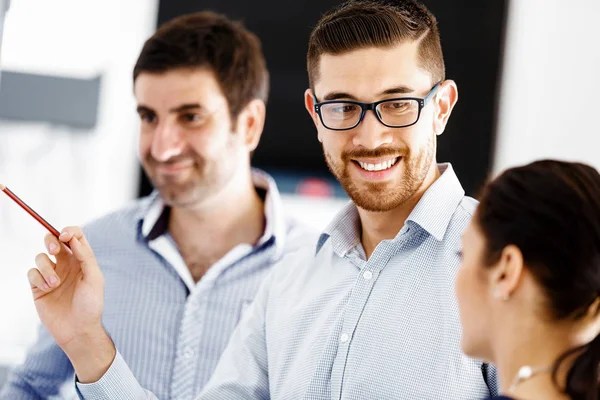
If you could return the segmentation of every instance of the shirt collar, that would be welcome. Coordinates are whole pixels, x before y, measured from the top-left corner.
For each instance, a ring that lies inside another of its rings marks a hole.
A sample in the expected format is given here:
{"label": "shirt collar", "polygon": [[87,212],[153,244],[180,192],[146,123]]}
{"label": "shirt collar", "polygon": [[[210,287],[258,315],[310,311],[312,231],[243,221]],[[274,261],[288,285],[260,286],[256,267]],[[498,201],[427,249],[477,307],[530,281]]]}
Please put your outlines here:
{"label": "shirt collar", "polygon": [[341,256],[360,242],[360,219],[357,208],[354,203],[351,201],[339,211],[320,236],[317,245],[316,253],[318,253],[322,247],[333,234],[336,240],[333,243],[334,251]]}
{"label": "shirt collar", "polygon": [[[456,209],[464,197],[465,193],[450,163],[438,164],[441,176],[429,187],[410,214],[407,220],[407,224],[414,224],[427,232],[437,240],[442,241],[448,226]],[[344,254],[360,242],[360,218],[355,204],[351,202],[341,210],[320,236],[316,250],[317,254],[330,236],[334,236],[333,248],[336,254]]]}
{"label": "shirt collar", "polygon": [[465,194],[464,190],[457,177],[450,163],[437,164],[441,175],[424,194],[407,219],[420,227],[426,231],[439,241],[443,240],[449,224],[457,208],[463,199]]}
{"label": "shirt collar", "polygon": [[[283,251],[286,228],[286,222],[281,197],[275,182],[273,178],[265,172],[258,169],[252,168],[252,178],[255,187],[260,194],[264,194],[265,229],[263,234],[256,245],[257,247],[262,245],[274,237],[276,249],[276,256],[279,257]],[[167,233],[169,217],[171,208],[166,205],[157,191],[153,191],[149,197],[145,207],[142,207],[138,216],[141,236],[148,241],[153,240]]]}

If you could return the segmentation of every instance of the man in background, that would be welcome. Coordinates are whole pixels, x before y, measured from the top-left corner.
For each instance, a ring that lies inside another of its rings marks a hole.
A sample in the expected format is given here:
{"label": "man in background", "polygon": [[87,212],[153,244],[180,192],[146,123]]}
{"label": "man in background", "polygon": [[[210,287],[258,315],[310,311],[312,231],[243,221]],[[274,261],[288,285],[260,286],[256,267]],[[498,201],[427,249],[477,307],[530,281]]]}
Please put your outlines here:
{"label": "man in background", "polygon": [[[139,382],[162,398],[192,398],[208,381],[234,328],[271,266],[278,260],[312,238],[310,232],[285,216],[276,184],[266,173],[250,168],[250,156],[258,144],[263,129],[269,81],[267,68],[258,38],[240,24],[210,12],[201,12],[174,19],[163,26],[145,43],[133,72],[134,89],[140,121],[139,152],[144,169],[156,189],[151,195],[88,225],[84,230],[101,266],[105,285],[105,309],[102,324]],[[23,365],[16,368],[0,394],[2,400],[43,399],[61,395],[61,387],[72,382],[74,371],[72,363],[46,330],[42,328]],[[56,275],[46,281],[47,289],[58,288],[56,296],[69,297],[60,290],[61,282]]]}

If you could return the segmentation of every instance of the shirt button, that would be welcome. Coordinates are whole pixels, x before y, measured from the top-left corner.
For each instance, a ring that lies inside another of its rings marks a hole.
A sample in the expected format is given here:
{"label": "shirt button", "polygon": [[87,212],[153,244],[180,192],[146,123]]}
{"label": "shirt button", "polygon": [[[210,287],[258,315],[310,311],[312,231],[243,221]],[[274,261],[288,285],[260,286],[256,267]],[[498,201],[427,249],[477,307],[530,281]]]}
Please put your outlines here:
{"label": "shirt button", "polygon": [[185,350],[184,355],[187,358],[192,358],[194,355],[194,351],[190,348],[189,348]]}
{"label": "shirt button", "polygon": [[365,271],[363,274],[363,278],[366,280],[370,280],[373,276],[372,272],[368,271]]}
{"label": "shirt button", "polygon": [[346,343],[349,339],[349,335],[346,333],[345,333],[341,335],[340,340],[342,343]]}

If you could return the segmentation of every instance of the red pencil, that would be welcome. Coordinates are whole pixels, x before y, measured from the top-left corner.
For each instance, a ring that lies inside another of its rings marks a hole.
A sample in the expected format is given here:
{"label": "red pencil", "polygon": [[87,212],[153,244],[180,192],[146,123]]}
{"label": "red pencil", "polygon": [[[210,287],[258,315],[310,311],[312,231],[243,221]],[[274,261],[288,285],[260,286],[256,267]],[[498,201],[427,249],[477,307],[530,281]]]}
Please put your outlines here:
{"label": "red pencil", "polygon": [[0,189],[20,206],[28,213],[47,229],[51,233],[58,238],[60,236],[60,232],[57,230],[44,219],[25,203],[9,189],[4,185],[0,183]]}

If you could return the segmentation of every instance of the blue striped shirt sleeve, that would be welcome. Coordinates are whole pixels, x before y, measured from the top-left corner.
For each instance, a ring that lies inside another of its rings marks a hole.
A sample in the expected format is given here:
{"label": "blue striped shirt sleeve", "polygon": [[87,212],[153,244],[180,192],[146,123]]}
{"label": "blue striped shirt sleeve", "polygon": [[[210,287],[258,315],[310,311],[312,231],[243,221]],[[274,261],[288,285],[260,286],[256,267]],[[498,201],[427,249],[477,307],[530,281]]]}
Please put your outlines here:
{"label": "blue striped shirt sleeve", "polygon": [[72,377],[74,373],[71,363],[65,354],[55,342],[45,328],[41,326],[39,330],[38,338],[29,351],[24,363],[13,370],[7,382],[0,392],[0,400],[29,400],[46,399],[51,396],[58,396],[62,385]]}

